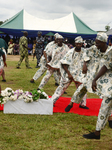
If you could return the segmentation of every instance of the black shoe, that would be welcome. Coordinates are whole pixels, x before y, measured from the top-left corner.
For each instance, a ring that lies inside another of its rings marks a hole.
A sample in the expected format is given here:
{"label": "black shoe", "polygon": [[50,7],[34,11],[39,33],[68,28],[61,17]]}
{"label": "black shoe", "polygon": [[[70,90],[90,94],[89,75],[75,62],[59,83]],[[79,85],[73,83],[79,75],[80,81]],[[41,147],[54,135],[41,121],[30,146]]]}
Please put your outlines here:
{"label": "black shoe", "polygon": [[69,112],[70,110],[73,106],[68,105],[65,109],[65,112]]}
{"label": "black shoe", "polygon": [[2,80],[2,82],[6,82],[6,80]]}
{"label": "black shoe", "polygon": [[59,86],[59,84],[57,83],[55,83],[55,86]]}
{"label": "black shoe", "polygon": [[34,80],[30,80],[31,83],[35,83]]}
{"label": "black shoe", "polygon": [[79,105],[79,108],[88,109],[89,109],[87,106],[83,106]]}
{"label": "black shoe", "polygon": [[39,66],[34,67],[37,68],[39,68]]}
{"label": "black shoe", "polygon": [[28,69],[33,69],[30,67],[25,67]]}
{"label": "black shoe", "polygon": [[18,69],[22,69],[20,67],[16,67]]}
{"label": "black shoe", "polygon": [[67,92],[64,92],[64,94],[67,94]]}
{"label": "black shoe", "polygon": [[96,136],[94,132],[90,132],[89,134],[84,134],[83,137],[87,139],[100,139],[100,135]]}
{"label": "black shoe", "polygon": [[107,121],[109,122],[109,127],[112,128],[112,120]]}

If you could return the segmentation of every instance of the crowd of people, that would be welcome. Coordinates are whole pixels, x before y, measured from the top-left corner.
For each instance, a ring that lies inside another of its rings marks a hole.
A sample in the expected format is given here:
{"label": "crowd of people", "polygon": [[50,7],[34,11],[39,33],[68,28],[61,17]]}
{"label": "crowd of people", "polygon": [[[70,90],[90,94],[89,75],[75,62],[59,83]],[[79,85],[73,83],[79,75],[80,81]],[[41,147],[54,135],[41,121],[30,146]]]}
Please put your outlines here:
{"label": "crowd of people", "polygon": [[[94,93],[98,95],[103,99],[99,112],[98,119],[96,125],[96,130],[88,134],[84,134],[83,137],[89,139],[100,139],[100,132],[104,127],[107,121],[109,122],[109,127],[112,128],[112,119],[111,115],[112,101],[112,85],[111,87],[112,79],[112,47],[107,44],[108,37],[107,37],[106,33],[98,33],[94,42],[93,40],[88,46],[81,36],[75,37],[74,43],[70,44],[67,38],[64,39],[63,36],[58,33],[54,34],[54,39],[50,42],[46,42],[46,46],[44,46],[44,39],[42,36],[42,32],[37,32],[37,38],[33,41],[33,45],[29,42],[28,44],[28,32],[24,31],[22,36],[19,40],[19,49],[20,59],[16,67],[18,69],[20,69],[21,64],[24,58],[26,67],[26,68],[31,69],[29,62],[28,56],[31,50],[33,50],[33,61],[36,55],[37,61],[36,68],[39,68],[30,81],[31,83],[35,83],[35,81],[39,79],[46,71],[46,73],[37,89],[42,89],[48,81],[53,73],[55,80],[55,85],[58,86],[53,95],[49,99],[53,101],[53,106],[55,107],[57,101],[62,95],[73,81],[76,87],[76,90],[73,95],[70,102],[66,108],[65,107],[65,112],[69,112],[72,108],[74,103],[79,103],[79,109],[90,109],[86,105],[87,92]],[[0,46],[1,50],[0,56],[3,57],[4,66],[8,66],[6,64],[4,52],[2,51],[3,45]],[[15,47],[12,41],[10,41],[11,46],[7,53],[11,52],[11,49]],[[4,50],[6,48],[4,45]],[[2,79],[5,80],[5,78]]]}
{"label": "crowd of people", "polygon": [[[45,48],[48,43],[54,40],[54,38],[55,37],[51,36],[42,35],[42,32],[39,31],[37,34],[37,37],[33,37],[31,38],[27,37],[28,45],[28,55],[32,55],[33,57],[33,61],[36,56],[37,61],[36,68],[39,68],[39,65],[40,59],[43,54],[43,52]],[[9,36],[8,34],[6,35],[0,36],[1,39],[2,37],[3,41],[4,39],[7,45],[7,48],[5,50],[7,55],[20,55],[20,49],[19,45],[20,37]],[[74,43],[73,40],[70,39],[70,43],[67,37],[66,39],[65,37],[64,42],[64,43],[68,45],[69,48],[73,48]],[[92,45],[92,41],[94,40],[88,39],[90,40],[85,40],[83,46],[86,47],[90,47]]]}
{"label": "crowd of people", "polygon": [[112,80],[112,57],[112,47],[107,45],[108,36],[104,33],[98,33],[96,37],[95,42],[89,48],[85,48],[83,45],[84,41],[81,36],[76,37],[74,42],[75,46],[74,48],[70,47],[69,49],[69,46],[63,42],[63,37],[57,33],[56,35],[55,33],[55,40],[47,45],[45,51],[44,49],[44,54],[40,62],[40,69],[35,73],[34,77],[29,82],[34,83],[46,70],[46,74],[43,78],[38,88],[38,89],[42,89],[44,86],[48,81],[52,74],[55,72],[57,73],[57,77],[59,81],[58,84],[59,84],[53,95],[51,96],[50,100],[54,101],[53,102],[53,106],[55,107],[56,102],[59,98],[65,91],[71,83],[72,82],[74,82],[76,86],[76,90],[72,97],[70,102],[66,108],[65,107],[65,112],[69,112],[72,108],[74,103],[80,103],[79,107],[85,109],[89,109],[86,105],[86,96],[87,92],[94,93],[98,95],[103,99],[102,102],[101,107],[99,111],[98,119],[96,125],[96,130],[93,132],[88,133],[90,134],[84,134],[83,137],[89,139],[100,139],[100,133],[101,131],[104,127],[107,121],[109,122],[109,127],[112,128],[112,119],[111,115],[112,101],[112,88],[111,84]]}

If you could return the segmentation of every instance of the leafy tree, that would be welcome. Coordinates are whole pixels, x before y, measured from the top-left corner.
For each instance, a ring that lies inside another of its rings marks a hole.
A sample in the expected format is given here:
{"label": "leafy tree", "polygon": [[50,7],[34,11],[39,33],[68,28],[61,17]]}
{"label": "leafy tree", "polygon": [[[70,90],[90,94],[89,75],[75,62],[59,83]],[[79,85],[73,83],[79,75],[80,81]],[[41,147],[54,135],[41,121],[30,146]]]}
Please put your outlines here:
{"label": "leafy tree", "polygon": [[106,25],[108,26],[105,26],[106,31],[109,31],[110,30],[110,26]]}
{"label": "leafy tree", "polygon": [[3,21],[0,21],[0,25],[3,24]]}

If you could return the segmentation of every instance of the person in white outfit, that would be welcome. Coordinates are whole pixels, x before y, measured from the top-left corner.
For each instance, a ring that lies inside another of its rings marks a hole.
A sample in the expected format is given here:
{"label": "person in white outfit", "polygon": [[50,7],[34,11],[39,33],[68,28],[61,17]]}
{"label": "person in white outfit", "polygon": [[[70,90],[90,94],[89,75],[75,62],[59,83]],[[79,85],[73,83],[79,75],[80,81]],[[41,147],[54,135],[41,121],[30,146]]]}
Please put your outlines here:
{"label": "person in white outfit", "polygon": [[[108,120],[109,124],[109,127],[112,128],[112,118],[109,116],[111,116],[112,104],[112,47],[106,45],[107,41],[108,37],[107,37],[106,33],[98,33],[96,39],[96,45],[98,49],[100,49],[101,52],[104,53],[104,54],[100,60],[99,63],[99,67],[98,71],[96,75],[92,81],[92,86],[91,86],[93,91],[103,99],[101,105],[98,116],[96,126],[96,130],[93,132],[88,133],[90,134],[84,134],[83,137],[87,139],[100,139],[101,130],[104,129],[105,126]],[[87,89],[88,91],[88,86]]]}
{"label": "person in white outfit", "polygon": [[61,79],[60,70],[60,61],[69,50],[68,46],[63,43],[63,37],[60,35],[58,35],[57,40],[57,46],[53,49],[52,54],[51,60],[48,64],[47,62],[47,67],[48,69],[45,76],[43,78],[38,88],[41,89],[44,87],[44,86],[48,81],[53,73],[56,71],[58,72],[58,74],[60,77]]}
{"label": "person in white outfit", "polygon": [[[77,89],[81,84],[82,79],[84,75],[85,74],[82,74],[83,61],[84,61],[83,58],[84,51],[85,51],[83,47],[82,49],[83,40],[81,36],[77,36],[79,37],[75,38],[75,47],[68,51],[68,53],[63,57],[64,58],[60,60],[61,65],[60,67],[61,77],[60,84],[50,99],[53,100],[54,105],[59,98],[61,96],[71,83],[72,82],[74,82],[76,86]],[[89,109],[86,105],[86,95],[85,95],[82,100],[79,106],[80,108]],[[68,108],[64,111],[68,112],[69,110],[69,108]]]}
{"label": "person in white outfit", "polygon": [[[31,83],[35,83],[35,81],[39,79],[44,73],[47,69],[47,63],[49,63],[51,59],[52,55],[52,51],[56,48],[54,47],[57,47],[57,43],[56,45],[57,41],[57,37],[58,33],[57,32],[54,36],[54,41],[51,42],[47,44],[46,48],[45,48],[43,53],[45,54],[41,57],[39,67],[40,65],[40,70],[39,68],[33,77],[30,81]],[[55,83],[55,85],[59,85],[59,77],[57,73],[57,71],[55,71],[53,75],[54,75]]]}

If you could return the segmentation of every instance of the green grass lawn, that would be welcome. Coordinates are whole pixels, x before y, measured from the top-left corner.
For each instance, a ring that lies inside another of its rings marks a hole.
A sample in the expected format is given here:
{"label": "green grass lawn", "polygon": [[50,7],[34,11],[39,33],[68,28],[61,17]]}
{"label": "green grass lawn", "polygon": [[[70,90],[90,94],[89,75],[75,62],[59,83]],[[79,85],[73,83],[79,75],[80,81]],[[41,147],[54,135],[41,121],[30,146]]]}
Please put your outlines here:
{"label": "green grass lawn", "polygon": [[[99,140],[88,140],[83,138],[82,136],[84,133],[88,133],[90,131],[94,130],[96,125],[97,117],[93,116],[83,116],[71,113],[54,113],[54,114],[50,116],[46,115],[29,115],[5,114],[4,115],[2,111],[0,111],[0,150],[111,150],[112,148],[112,135],[111,133],[112,129],[109,128],[108,123],[107,124],[105,128],[101,133],[101,139]],[[2,78],[1,76],[0,83],[3,91],[6,87],[10,87],[14,90],[21,89],[30,91],[31,90],[35,88],[38,88],[38,86],[43,76],[37,80],[34,84],[30,83],[30,80],[33,76],[37,70],[37,68],[35,68],[36,64],[36,58],[33,62],[32,60],[32,56],[29,57],[30,63],[30,64],[33,69],[26,69],[24,60],[21,66],[21,69],[16,69],[16,65],[18,61],[18,57],[16,56],[8,56],[7,59],[7,65],[9,65],[5,69],[6,78],[7,82],[5,83],[1,82]],[[44,90],[48,95],[52,95],[57,87],[53,84],[55,83],[53,76],[51,78],[47,84],[44,88]],[[65,96],[71,97],[75,91],[75,87],[74,83],[72,83],[67,90],[66,89],[67,93],[66,95],[64,93],[63,97]],[[88,98],[99,98],[96,95],[88,93]]]}

